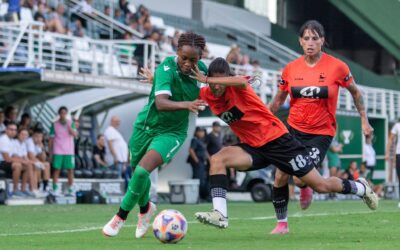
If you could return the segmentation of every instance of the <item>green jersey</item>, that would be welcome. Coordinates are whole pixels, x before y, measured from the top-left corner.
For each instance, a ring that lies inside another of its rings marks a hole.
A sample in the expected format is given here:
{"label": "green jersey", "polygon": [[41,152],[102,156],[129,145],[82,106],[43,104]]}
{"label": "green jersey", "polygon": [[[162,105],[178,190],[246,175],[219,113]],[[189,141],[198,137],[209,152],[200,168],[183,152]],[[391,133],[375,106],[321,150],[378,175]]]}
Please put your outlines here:
{"label": "green jersey", "polygon": [[[173,132],[182,135],[186,135],[188,127],[188,122],[189,110],[165,111],[158,111],[155,104],[155,96],[162,94],[166,94],[170,96],[169,99],[176,102],[187,101],[193,101],[199,97],[199,83],[194,79],[180,72],[177,65],[177,57],[173,56],[171,57],[167,57],[157,68],[154,76],[152,89],[147,104],[140,113],[139,113],[135,123],[135,127],[147,131],[152,134],[157,134],[169,132]],[[199,61],[198,66],[203,75],[207,73],[207,68],[203,62]]]}

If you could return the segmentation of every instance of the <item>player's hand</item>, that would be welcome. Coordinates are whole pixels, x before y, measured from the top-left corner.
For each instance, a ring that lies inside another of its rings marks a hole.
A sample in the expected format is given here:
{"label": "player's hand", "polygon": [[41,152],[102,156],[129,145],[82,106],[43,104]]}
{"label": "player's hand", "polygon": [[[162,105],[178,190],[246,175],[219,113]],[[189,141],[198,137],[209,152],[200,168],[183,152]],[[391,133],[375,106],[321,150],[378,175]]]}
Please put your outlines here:
{"label": "player's hand", "polygon": [[207,79],[207,78],[204,74],[203,75],[200,71],[197,65],[196,64],[193,70],[192,68],[192,75],[190,75],[190,77],[195,79],[199,81],[200,82],[206,83]]}
{"label": "player's hand", "polygon": [[362,129],[365,136],[370,136],[372,135],[374,131],[373,127],[369,124],[368,120],[363,120],[362,123]]}
{"label": "player's hand", "polygon": [[205,101],[197,99],[198,100],[191,101],[193,102],[188,102],[187,105],[187,109],[192,112],[196,114],[198,114],[199,109],[200,110],[204,110],[207,105],[207,103]]}
{"label": "player's hand", "polygon": [[390,157],[389,153],[386,153],[385,156],[385,160],[388,161],[390,160]]}
{"label": "player's hand", "polygon": [[147,68],[141,68],[139,74],[141,76],[146,79],[139,80],[141,81],[139,82],[146,83],[152,84],[153,82],[154,76],[151,70]]}

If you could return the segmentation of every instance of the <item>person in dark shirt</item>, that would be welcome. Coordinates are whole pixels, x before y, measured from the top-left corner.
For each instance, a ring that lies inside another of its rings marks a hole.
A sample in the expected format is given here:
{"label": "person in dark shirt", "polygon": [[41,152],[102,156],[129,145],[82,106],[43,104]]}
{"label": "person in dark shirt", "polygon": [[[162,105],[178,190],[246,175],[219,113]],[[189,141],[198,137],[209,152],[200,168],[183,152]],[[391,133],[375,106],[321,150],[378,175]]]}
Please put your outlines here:
{"label": "person in dark shirt", "polygon": [[104,158],[105,154],[105,144],[104,135],[100,134],[97,137],[96,145],[94,145],[93,150],[93,155],[94,161],[98,167],[107,167],[107,163],[106,163]]}
{"label": "person in dark shirt", "polygon": [[200,179],[200,196],[202,199],[206,199],[208,195],[208,191],[207,180],[208,173],[206,167],[207,164],[208,154],[206,149],[206,145],[204,141],[206,135],[205,130],[199,127],[196,127],[195,134],[191,141],[191,145],[189,151],[189,163],[191,164],[193,171],[193,179]]}
{"label": "person in dark shirt", "polygon": [[222,145],[221,127],[220,123],[218,121],[214,121],[212,125],[212,132],[208,134],[206,138],[207,150],[208,154],[211,156],[216,153],[222,148],[223,144]]}

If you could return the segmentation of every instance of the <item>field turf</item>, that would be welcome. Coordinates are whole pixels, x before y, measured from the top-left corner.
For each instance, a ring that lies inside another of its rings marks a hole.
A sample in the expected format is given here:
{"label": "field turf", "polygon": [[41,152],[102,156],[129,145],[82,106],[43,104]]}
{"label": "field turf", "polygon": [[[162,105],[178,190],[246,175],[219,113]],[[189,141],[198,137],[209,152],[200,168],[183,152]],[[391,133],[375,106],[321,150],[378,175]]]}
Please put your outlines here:
{"label": "field turf", "polygon": [[222,230],[200,224],[194,221],[194,212],[199,211],[206,211],[211,208],[211,204],[190,205],[173,205],[167,204],[159,205],[158,210],[173,208],[182,212],[189,222],[189,228],[187,236],[177,244],[168,245],[158,242],[150,231],[143,239],[135,239],[134,234],[137,210],[134,210],[118,237],[112,238],[106,238],[101,233],[101,228],[111,217],[117,209],[117,205],[72,205],[16,206],[12,207],[0,206],[0,249],[145,249],[220,249],[224,250],[243,249],[353,249],[400,249],[400,211],[395,201],[381,201],[379,209],[372,213],[361,201],[332,201],[328,202],[314,202],[308,210],[303,212],[299,208],[297,202],[292,202],[289,208],[290,218],[289,217],[290,235],[268,235],[275,224],[272,203],[229,203],[230,224],[228,229]]}

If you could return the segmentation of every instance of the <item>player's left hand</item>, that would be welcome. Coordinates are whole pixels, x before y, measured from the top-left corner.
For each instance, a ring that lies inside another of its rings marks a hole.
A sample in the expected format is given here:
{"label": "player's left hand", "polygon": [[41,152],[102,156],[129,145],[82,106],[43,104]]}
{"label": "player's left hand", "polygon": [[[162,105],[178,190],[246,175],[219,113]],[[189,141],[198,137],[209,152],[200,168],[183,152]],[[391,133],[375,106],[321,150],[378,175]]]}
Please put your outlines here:
{"label": "player's left hand", "polygon": [[146,79],[139,80],[141,81],[139,82],[146,83],[152,84],[153,82],[154,75],[153,74],[151,70],[147,68],[141,68],[139,74],[141,76]]}
{"label": "player's left hand", "polygon": [[363,120],[362,123],[362,129],[365,136],[370,136],[372,135],[374,131],[373,127],[369,124],[368,120]]}
{"label": "player's left hand", "polygon": [[206,83],[207,79],[207,77],[201,73],[197,65],[196,64],[193,70],[192,68],[192,75],[190,75],[190,77],[195,79],[199,81],[200,82]]}

